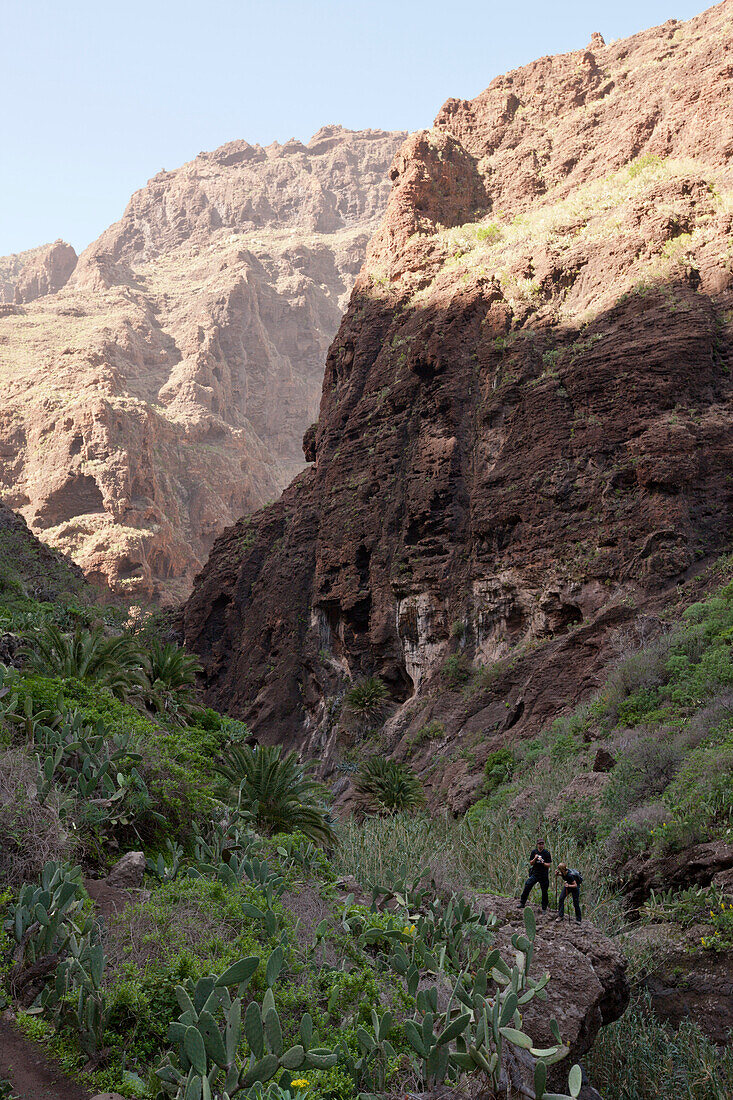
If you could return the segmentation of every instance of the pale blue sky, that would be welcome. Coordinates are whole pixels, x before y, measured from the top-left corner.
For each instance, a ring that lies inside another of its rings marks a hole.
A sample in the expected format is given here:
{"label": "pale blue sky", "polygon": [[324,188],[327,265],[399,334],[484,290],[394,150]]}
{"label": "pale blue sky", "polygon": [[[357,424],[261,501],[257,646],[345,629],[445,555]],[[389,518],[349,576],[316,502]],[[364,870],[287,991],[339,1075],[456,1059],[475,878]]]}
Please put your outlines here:
{"label": "pale blue sky", "polygon": [[448,96],[472,98],[496,75],[543,55],[585,47],[595,29],[609,41],[673,18],[686,19],[710,6],[698,0],[618,0],[614,3],[465,0],[320,0],[316,2],[223,0],[0,0],[0,70],[4,95],[0,119],[0,256],[63,236],[79,250],[121,215],[130,194],[162,168],[170,169],[235,137],[263,144],[293,136],[305,141],[323,124],[336,121],[350,128],[415,129],[429,125]]}

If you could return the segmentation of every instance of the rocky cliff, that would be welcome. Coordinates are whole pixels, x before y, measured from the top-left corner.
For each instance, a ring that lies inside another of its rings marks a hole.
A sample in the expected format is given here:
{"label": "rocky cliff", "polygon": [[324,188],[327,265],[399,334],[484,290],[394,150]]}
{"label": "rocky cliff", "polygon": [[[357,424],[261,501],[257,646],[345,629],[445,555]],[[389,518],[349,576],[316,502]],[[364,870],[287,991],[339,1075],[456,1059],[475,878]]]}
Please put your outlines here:
{"label": "rocky cliff", "polygon": [[14,303],[15,289],[18,281],[25,267],[33,262],[37,256],[52,246],[48,244],[21,252],[0,257],[0,304]]}
{"label": "rocky cliff", "polygon": [[[684,24],[675,21],[607,46],[597,34],[585,50],[540,60],[496,80],[472,102],[449,100],[431,128],[408,138],[392,163],[389,205],[328,356],[318,424],[305,435],[306,456],[316,464],[299,476],[274,506],[238,523],[218,540],[184,612],[185,637],[206,663],[209,700],[250,722],[259,738],[298,745],[332,765],[355,735],[342,699],[347,685],[377,674],[390,689],[391,713],[381,744],[399,756],[409,751],[438,802],[464,810],[476,785],[460,755],[468,744],[473,765],[507,739],[528,735],[595,684],[617,633],[731,544],[733,385],[733,3],[729,1]],[[440,742],[415,749],[431,715],[431,682],[455,687],[471,675],[472,693],[449,692]]]}
{"label": "rocky cliff", "polygon": [[73,247],[62,240],[57,241],[34,251],[33,255],[25,262],[19,274],[15,285],[13,298],[15,303],[26,303],[56,292],[65,286],[74,270],[78,257]]}
{"label": "rocky cliff", "polygon": [[387,168],[405,135],[375,131],[351,132],[332,125],[321,129],[306,146],[296,140],[263,148],[238,140],[172,171],[160,173],[132,198],[122,218],[72,263],[72,249],[60,242],[6,264],[15,303],[0,314],[0,372],[5,388],[0,420],[0,490],[43,539],[71,554],[90,576],[108,582],[116,592],[171,601],[183,597],[218,533],[242,514],[273,499],[304,465],[299,439],[317,412],[325,356],[388,196]]}

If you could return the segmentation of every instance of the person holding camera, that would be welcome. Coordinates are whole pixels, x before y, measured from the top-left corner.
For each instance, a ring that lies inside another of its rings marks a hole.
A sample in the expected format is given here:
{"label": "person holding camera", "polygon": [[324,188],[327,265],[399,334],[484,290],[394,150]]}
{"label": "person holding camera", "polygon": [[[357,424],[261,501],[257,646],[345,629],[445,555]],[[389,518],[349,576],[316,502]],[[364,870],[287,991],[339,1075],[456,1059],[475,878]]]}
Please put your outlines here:
{"label": "person holding camera", "polygon": [[543,839],[538,839],[535,847],[530,854],[529,863],[529,876],[525,882],[520,901],[520,909],[524,907],[531,891],[536,884],[540,884],[541,894],[541,902],[542,912],[546,912],[548,907],[549,867],[552,862],[551,854],[546,847]]}
{"label": "person holding camera", "polygon": [[581,923],[582,917],[579,899],[580,889],[583,879],[579,871],[571,869],[562,861],[558,866],[555,875],[561,877],[563,884],[559,899],[557,920],[564,920],[564,909],[565,901],[568,896],[572,898],[577,923]]}

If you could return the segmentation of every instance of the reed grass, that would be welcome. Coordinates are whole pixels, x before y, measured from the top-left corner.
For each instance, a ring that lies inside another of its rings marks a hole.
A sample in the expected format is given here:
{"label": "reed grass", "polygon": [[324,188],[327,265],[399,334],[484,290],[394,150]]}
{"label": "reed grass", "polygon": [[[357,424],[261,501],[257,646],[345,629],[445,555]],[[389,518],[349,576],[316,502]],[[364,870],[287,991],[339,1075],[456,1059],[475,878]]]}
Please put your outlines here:
{"label": "reed grass", "polygon": [[[389,873],[398,874],[404,866],[411,877],[429,869],[438,884],[460,893],[485,893],[518,898],[528,873],[528,856],[537,838],[537,831],[531,822],[513,819],[502,811],[475,821],[465,818],[458,821],[447,814],[439,816],[397,814],[383,817],[368,817],[361,821],[351,818],[340,825],[338,831],[339,843],[333,857],[336,870],[341,874],[350,874],[367,887],[383,884]],[[571,866],[580,866],[584,877],[582,901],[585,916],[609,933],[617,933],[623,924],[617,899],[608,888],[601,859],[589,861],[588,846],[583,851],[571,831],[561,820],[553,825],[543,824],[543,836],[556,864],[562,859]],[[551,875],[551,897],[553,906],[555,893]],[[539,889],[531,900],[539,904]]]}
{"label": "reed grass", "polygon": [[684,1019],[676,1031],[657,1020],[651,1010],[649,994],[641,990],[636,993],[624,1015],[615,1023],[601,1029],[592,1049],[586,1057],[585,1066],[594,1086],[606,1100],[729,1100],[733,1095],[733,1046],[718,1047],[702,1033],[698,1025],[688,1018]]}

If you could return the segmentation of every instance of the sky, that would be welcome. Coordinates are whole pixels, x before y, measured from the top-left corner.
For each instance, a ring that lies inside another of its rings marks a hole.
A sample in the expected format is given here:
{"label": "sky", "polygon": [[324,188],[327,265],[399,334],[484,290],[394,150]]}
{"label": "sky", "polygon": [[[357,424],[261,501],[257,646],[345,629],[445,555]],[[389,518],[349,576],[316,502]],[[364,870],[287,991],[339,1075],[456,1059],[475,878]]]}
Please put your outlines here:
{"label": "sky", "polygon": [[170,169],[238,137],[262,145],[295,137],[305,141],[325,123],[337,122],[349,128],[416,129],[428,126],[448,97],[473,98],[497,75],[544,55],[584,48],[597,29],[608,42],[673,18],[687,19],[710,6],[702,0],[617,0],[613,3],[459,0],[131,0],[0,0],[0,63],[5,98],[0,114],[0,256],[62,237],[79,251],[121,216],[130,195],[161,169]]}

